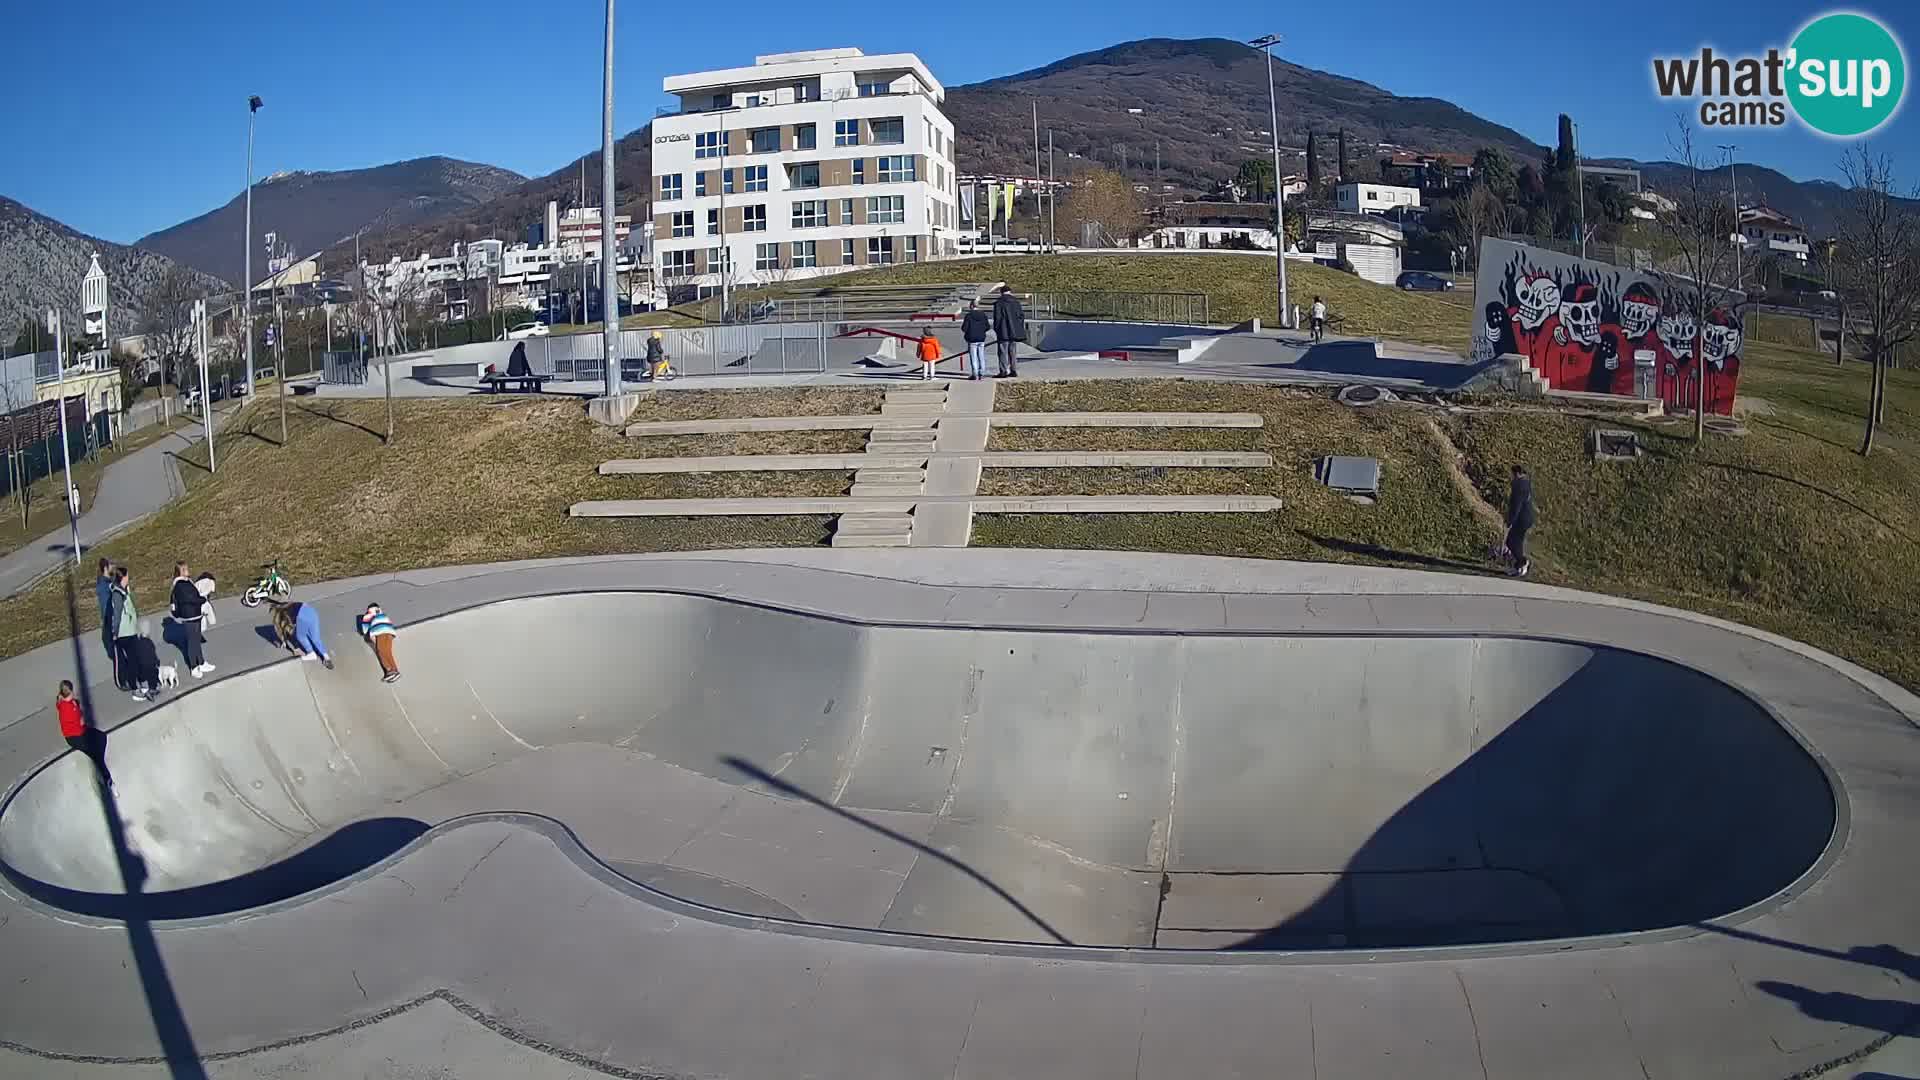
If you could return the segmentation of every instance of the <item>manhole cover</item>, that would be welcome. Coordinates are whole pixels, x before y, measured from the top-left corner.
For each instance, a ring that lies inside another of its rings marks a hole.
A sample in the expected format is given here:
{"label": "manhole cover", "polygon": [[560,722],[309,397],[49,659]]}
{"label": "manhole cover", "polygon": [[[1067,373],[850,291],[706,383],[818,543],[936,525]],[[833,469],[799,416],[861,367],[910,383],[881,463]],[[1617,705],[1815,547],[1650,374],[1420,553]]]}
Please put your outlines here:
{"label": "manhole cover", "polygon": [[1350,406],[1366,406],[1393,400],[1395,396],[1387,389],[1373,385],[1357,384],[1345,387],[1338,393],[1337,400]]}

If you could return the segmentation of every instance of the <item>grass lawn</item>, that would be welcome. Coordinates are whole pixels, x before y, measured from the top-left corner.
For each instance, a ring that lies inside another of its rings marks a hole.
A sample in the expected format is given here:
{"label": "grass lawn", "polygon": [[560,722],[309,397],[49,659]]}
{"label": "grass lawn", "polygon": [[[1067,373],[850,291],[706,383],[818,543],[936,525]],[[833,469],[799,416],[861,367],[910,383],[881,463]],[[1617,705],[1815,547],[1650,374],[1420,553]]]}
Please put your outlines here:
{"label": "grass lawn", "polygon": [[[67,514],[62,501],[60,471],[57,466],[53,473],[34,482],[27,489],[27,516],[23,523],[19,502],[10,495],[0,501],[0,554],[11,553],[26,544],[67,525]],[[170,431],[191,425],[177,416],[165,425],[156,423],[126,436],[98,454],[96,460],[77,459],[73,463],[73,482],[80,491],[83,510],[91,507],[101,479],[106,469],[129,453],[152,443]]]}

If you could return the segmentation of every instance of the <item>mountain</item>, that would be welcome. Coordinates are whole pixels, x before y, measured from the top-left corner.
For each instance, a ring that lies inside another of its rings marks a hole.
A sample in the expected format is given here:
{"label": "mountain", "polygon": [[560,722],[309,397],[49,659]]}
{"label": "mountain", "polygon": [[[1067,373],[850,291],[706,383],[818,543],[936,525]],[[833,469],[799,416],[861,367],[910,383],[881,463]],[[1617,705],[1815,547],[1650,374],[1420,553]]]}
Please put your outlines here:
{"label": "mountain", "polygon": [[[486,203],[522,183],[524,176],[492,166],[436,156],[421,158],[358,170],[280,173],[255,183],[253,193],[253,230],[256,245],[266,232],[273,232],[299,256],[313,254],[363,229],[383,231],[460,212]],[[156,251],[202,271],[236,282],[243,278],[246,253],[243,248],[246,197],[243,191],[222,207],[136,240],[136,246]],[[256,281],[265,275],[264,247],[258,247],[252,264]]]}
{"label": "mountain", "polygon": [[[1796,220],[1815,237],[1830,236],[1835,232],[1839,217],[1846,204],[1847,188],[1830,180],[1797,181],[1765,166],[1737,164],[1730,182],[1727,166],[1708,170],[1711,185],[1732,197],[1732,182],[1736,181],[1741,205],[1763,204]],[[1673,161],[1651,162],[1624,160],[1617,163],[1641,170],[1643,186],[1671,196],[1685,185],[1689,168]],[[1913,208],[1920,209],[1920,201],[1901,199]]]}
{"label": "mountain", "polygon": [[[949,89],[945,109],[959,133],[961,171],[1033,171],[1032,106],[1038,101],[1042,129],[1053,128],[1057,169],[1064,174],[1078,164],[1071,155],[1123,170],[1137,180],[1150,179],[1157,145],[1162,182],[1200,190],[1232,175],[1244,160],[1271,155],[1267,60],[1260,51],[1228,39],[1148,39],[1072,56],[1037,69]],[[1368,165],[1382,156],[1381,143],[1413,150],[1471,153],[1485,145],[1499,146],[1532,161],[1544,150],[1524,135],[1436,98],[1400,97],[1371,84],[1274,59],[1273,76],[1282,146],[1294,148],[1287,171],[1302,171],[1307,131],[1319,132],[1318,150],[1325,176],[1334,175],[1336,131],[1347,129],[1350,164]]]}
{"label": "mountain", "polygon": [[[91,255],[98,253],[109,281],[109,327],[113,337],[138,332],[143,298],[175,264],[165,256],[139,247],[127,247],[82,234],[11,199],[0,197],[0,333],[5,337],[0,346],[10,345],[26,318],[42,321],[49,306],[60,307],[66,326],[79,326],[80,283],[88,268]],[[231,290],[230,284],[201,274],[199,283],[210,291]]]}
{"label": "mountain", "polygon": [[[580,205],[581,173],[584,162],[587,205],[600,206],[601,174],[598,149],[544,176],[518,182],[485,202],[388,228],[370,229],[361,237],[361,253],[368,263],[385,261],[395,255],[411,258],[425,252],[448,254],[453,243],[493,237],[514,242],[523,241],[528,226],[543,219],[546,202],[555,200],[563,210]],[[651,178],[651,132],[649,124],[615,141],[616,214],[631,214],[637,223],[645,217]],[[350,266],[351,239],[344,246],[348,258],[323,260],[328,266]]]}

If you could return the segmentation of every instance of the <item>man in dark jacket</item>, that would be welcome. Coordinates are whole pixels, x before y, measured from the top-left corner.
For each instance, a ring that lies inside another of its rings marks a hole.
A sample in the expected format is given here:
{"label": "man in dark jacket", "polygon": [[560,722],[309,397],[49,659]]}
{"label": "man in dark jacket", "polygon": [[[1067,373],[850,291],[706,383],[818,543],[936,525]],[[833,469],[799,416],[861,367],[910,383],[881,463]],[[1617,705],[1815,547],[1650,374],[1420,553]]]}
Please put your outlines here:
{"label": "man in dark jacket", "polygon": [[1016,356],[1018,343],[1026,341],[1028,336],[1024,309],[1009,287],[1003,284],[993,307],[992,319],[994,331],[998,342],[998,371],[995,377],[1018,377]]}
{"label": "man in dark jacket", "polygon": [[170,594],[171,613],[181,636],[180,647],[192,677],[199,678],[214,670],[214,666],[205,661],[203,650],[204,642],[203,625],[205,598],[190,574],[187,563],[176,563],[176,576],[172,583]]}
{"label": "man in dark jacket", "polygon": [[986,339],[993,323],[987,313],[979,308],[977,301],[971,301],[962,322],[962,333],[967,346],[967,370],[970,381],[986,378]]}
{"label": "man in dark jacket", "polygon": [[1525,577],[1531,566],[1525,548],[1527,533],[1535,525],[1536,514],[1531,477],[1523,465],[1515,464],[1513,468],[1506,516],[1508,528],[1506,544],[1511,559],[1513,576]]}

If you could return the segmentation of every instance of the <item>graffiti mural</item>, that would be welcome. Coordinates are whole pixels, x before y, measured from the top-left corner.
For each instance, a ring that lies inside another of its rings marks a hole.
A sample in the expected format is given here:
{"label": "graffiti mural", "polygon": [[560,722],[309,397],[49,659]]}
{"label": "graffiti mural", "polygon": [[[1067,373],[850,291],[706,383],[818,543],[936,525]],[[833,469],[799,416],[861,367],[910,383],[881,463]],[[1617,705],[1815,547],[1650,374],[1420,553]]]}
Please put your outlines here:
{"label": "graffiti mural", "polygon": [[1507,353],[1523,356],[1550,387],[1660,400],[1674,410],[1691,410],[1701,389],[1695,372],[1704,364],[1704,397],[1707,411],[1728,416],[1732,412],[1740,369],[1741,325],[1736,313],[1722,309],[1713,310],[1701,328],[1691,313],[1680,309],[1679,298],[1649,274],[1502,240],[1483,239],[1475,295],[1472,359],[1482,362]]}

